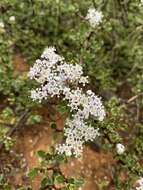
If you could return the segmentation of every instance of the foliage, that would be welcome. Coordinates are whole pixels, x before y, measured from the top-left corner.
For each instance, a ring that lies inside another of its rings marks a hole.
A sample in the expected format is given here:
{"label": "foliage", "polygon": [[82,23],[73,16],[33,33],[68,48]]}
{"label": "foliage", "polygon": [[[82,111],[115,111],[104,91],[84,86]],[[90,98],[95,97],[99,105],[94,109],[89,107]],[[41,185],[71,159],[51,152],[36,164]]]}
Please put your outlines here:
{"label": "foliage", "polygon": [[50,151],[47,153],[41,150],[38,151],[37,154],[41,160],[41,167],[37,168],[33,168],[33,169],[29,171],[28,176],[31,178],[33,178],[39,174],[42,175],[41,178],[41,183],[39,189],[39,190],[43,190],[47,188],[52,190],[53,189],[68,190],[73,190],[82,185],[83,184],[83,180],[81,179],[69,178],[65,177],[65,176],[60,167],[61,162],[62,163],[66,163],[67,161],[66,157],[63,155],[58,155],[51,147],[51,153]]}
{"label": "foliage", "polygon": [[[114,176],[113,183],[116,190],[129,190],[137,179],[143,175],[142,162],[143,139],[142,109],[143,103],[142,97],[143,87],[143,34],[142,36],[143,28],[142,22],[143,18],[143,6],[139,6],[140,0],[127,1],[119,0],[89,0],[85,1],[81,0],[47,0],[43,1],[39,0],[34,1],[32,0],[3,0],[0,3],[0,19],[4,24],[4,28],[0,27],[0,98],[1,102],[0,109],[0,141],[8,152],[16,139],[12,137],[7,137],[8,132],[17,125],[21,116],[28,108],[30,111],[25,125],[33,125],[42,121],[42,116],[35,111],[42,105],[32,102],[29,97],[31,88],[35,88],[36,84],[30,81],[27,76],[27,71],[21,72],[15,71],[14,58],[16,54],[26,59],[26,64],[31,65],[38,58],[45,47],[51,45],[56,46],[57,50],[71,63],[79,62],[83,67],[84,73],[89,76],[90,84],[91,89],[102,96],[105,103],[107,116],[103,123],[99,123],[93,122],[95,127],[100,127],[101,135],[96,143],[99,143],[101,149],[113,152],[114,157],[116,164],[114,167]],[[73,178],[69,179],[65,179],[57,170],[50,176],[46,170],[47,166],[43,168],[43,164],[50,162],[52,156],[52,162],[57,159],[55,154],[47,153],[38,151],[38,155],[43,158],[41,167],[31,171],[31,175],[35,175],[40,171],[43,176],[42,184],[53,185],[53,180],[58,182],[68,180],[69,189],[75,188],[80,182]],[[103,21],[98,27],[92,28],[88,22],[84,19],[89,8],[94,6],[103,12]],[[117,155],[116,148],[116,143],[121,143],[125,145],[126,150],[123,155]],[[0,180],[0,188],[5,190],[10,189],[9,185],[4,178],[5,176],[1,175]],[[69,111],[62,102],[55,108],[63,114]],[[121,172],[126,173],[126,178],[123,182],[120,177]],[[52,125],[53,131],[58,132],[57,126]],[[100,189],[104,189],[107,184],[103,182]],[[132,101],[128,101],[133,96],[138,96]],[[18,190],[30,189],[30,187],[26,188],[22,187]],[[12,16],[16,17],[13,21],[9,18]]]}

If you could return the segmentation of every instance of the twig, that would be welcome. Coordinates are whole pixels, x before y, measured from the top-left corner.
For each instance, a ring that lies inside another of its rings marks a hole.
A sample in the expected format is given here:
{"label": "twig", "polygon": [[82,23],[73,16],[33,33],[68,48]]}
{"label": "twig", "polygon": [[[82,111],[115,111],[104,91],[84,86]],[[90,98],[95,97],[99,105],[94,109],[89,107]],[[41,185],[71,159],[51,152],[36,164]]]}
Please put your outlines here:
{"label": "twig", "polygon": [[[87,50],[89,46],[89,42],[94,33],[94,31],[90,31],[86,36],[86,37],[82,45],[81,44],[81,49],[82,47],[85,52]],[[79,60],[79,63],[82,64],[83,64],[84,60],[83,61],[83,57],[81,53]]]}
{"label": "twig", "polygon": [[79,11],[75,12],[75,13],[82,21],[86,22],[88,20],[86,18],[79,13]]}
{"label": "twig", "polygon": [[100,6],[99,5],[100,9],[104,9],[107,5],[108,4],[108,0],[103,0]]}
{"label": "twig", "polygon": [[91,38],[94,33],[94,31],[90,31],[87,35],[85,41],[83,45],[85,47],[82,47],[86,50],[88,48],[89,42]]}
{"label": "twig", "polygon": [[122,0],[117,0],[117,2],[121,10],[122,14],[121,13],[122,17],[122,21],[125,27],[128,27],[128,17],[126,7],[127,9],[125,2],[123,5],[121,1]]}
{"label": "twig", "polygon": [[96,5],[95,0],[92,0],[93,5],[96,10]]}
{"label": "twig", "polygon": [[[21,114],[21,115],[18,121],[15,125],[16,126],[12,126],[14,127],[10,130],[8,132],[6,135],[6,137],[11,137],[18,129],[19,128],[25,123],[28,117],[28,115],[30,111],[30,109],[27,110]],[[3,148],[4,144],[2,141],[0,145],[0,150]]]}
{"label": "twig", "polygon": [[132,103],[130,102],[134,101],[141,96],[143,96],[143,93],[141,93],[139,94],[134,96],[127,100],[127,103]]}
{"label": "twig", "polygon": [[60,133],[64,132],[63,131],[63,129],[59,129],[57,128],[56,127],[55,132]]}
{"label": "twig", "polygon": [[137,109],[136,114],[136,120],[139,121],[140,115],[140,108],[139,101],[140,100],[136,99],[136,105]]}

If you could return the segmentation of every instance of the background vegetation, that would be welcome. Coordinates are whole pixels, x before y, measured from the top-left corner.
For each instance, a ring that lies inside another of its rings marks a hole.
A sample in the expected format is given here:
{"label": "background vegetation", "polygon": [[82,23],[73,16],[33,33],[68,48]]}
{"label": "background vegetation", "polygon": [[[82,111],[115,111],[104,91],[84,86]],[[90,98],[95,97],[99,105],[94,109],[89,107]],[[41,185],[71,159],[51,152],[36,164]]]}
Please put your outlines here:
{"label": "background vegetation", "polygon": [[[107,116],[104,122],[96,125],[100,125],[102,135],[96,144],[103,150],[112,152],[115,161],[114,174],[113,178],[110,182],[116,190],[130,190],[136,180],[143,175],[142,157],[143,155],[143,103],[142,95],[143,91],[143,6],[140,6],[140,0],[47,0],[43,1],[41,0],[0,0],[0,22],[4,22],[4,27],[0,27],[0,98],[1,102],[0,107],[0,151],[5,153],[7,160],[12,147],[18,139],[18,132],[15,137],[15,131],[20,130],[22,126],[26,134],[26,125],[32,125],[34,131],[34,124],[42,121],[41,113],[36,111],[42,107],[51,106],[46,104],[40,105],[32,102],[29,97],[31,88],[35,85],[27,76],[27,69],[22,72],[17,72],[15,68],[14,61],[16,56],[22,57],[25,61],[28,68],[40,55],[43,50],[46,46],[55,46],[60,54],[64,56],[69,62],[77,62],[83,65],[85,74],[89,76],[91,89],[102,97],[106,108]],[[64,189],[75,189],[81,184],[81,180],[73,179],[65,179],[61,174],[57,166],[57,170],[53,172],[53,176],[41,185],[41,189],[54,189],[52,179],[58,178],[58,182],[62,183],[68,180],[68,186]],[[104,15],[103,23],[96,28],[92,28],[84,18],[86,16],[88,8],[94,6],[102,11]],[[8,177],[1,166],[0,188],[5,190],[10,189],[24,189],[24,187],[15,187],[8,182]],[[54,153],[39,152],[39,155],[44,159],[44,163],[48,160],[51,164],[55,158],[59,165],[58,159]],[[120,155],[116,153],[116,143],[121,143],[125,145],[126,150],[124,154]],[[47,179],[48,173],[42,168],[32,170],[31,176],[35,176],[39,170],[43,173],[43,180]],[[58,105],[58,111],[64,112],[64,105]],[[105,183],[103,186],[97,187],[100,189],[109,189]],[[121,173],[125,173],[125,180],[121,180]],[[14,16],[15,20],[9,19]],[[61,158],[60,162],[63,160],[67,158]],[[56,128],[53,124],[51,127]]]}

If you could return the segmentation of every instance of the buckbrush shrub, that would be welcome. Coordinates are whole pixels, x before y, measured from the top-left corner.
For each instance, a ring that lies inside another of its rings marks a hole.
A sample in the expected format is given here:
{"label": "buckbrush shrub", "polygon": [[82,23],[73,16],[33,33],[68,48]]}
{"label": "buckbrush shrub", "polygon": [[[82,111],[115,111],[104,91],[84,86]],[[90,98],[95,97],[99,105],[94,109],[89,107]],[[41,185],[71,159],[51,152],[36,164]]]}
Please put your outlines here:
{"label": "buckbrush shrub", "polygon": [[[143,89],[143,22],[143,4],[142,0],[135,0],[131,1],[127,0],[89,0],[85,1],[81,0],[51,0],[43,1],[39,0],[35,1],[29,0],[1,0],[0,5],[0,97],[1,102],[0,109],[0,142],[1,150],[4,152],[7,163],[13,145],[19,137],[19,132],[16,138],[11,135],[11,131],[18,131],[24,128],[23,132],[27,133],[26,126],[30,125],[34,131],[34,124],[42,122],[42,118],[40,113],[34,112],[40,107],[49,105],[49,102],[56,100],[57,105],[56,109],[62,113],[68,115],[62,132],[59,130],[53,120],[50,125],[55,136],[61,135],[63,138],[60,144],[56,143],[54,148],[47,152],[40,150],[37,153],[40,158],[41,165],[32,169],[28,175],[31,179],[37,175],[41,175],[42,179],[39,188],[52,190],[61,187],[60,190],[70,190],[77,189],[83,184],[83,180],[74,178],[67,178],[62,172],[60,168],[60,164],[67,162],[70,156],[80,157],[83,153],[83,146],[87,145],[92,148],[110,152],[114,159],[114,164],[110,171],[112,173],[111,180],[96,180],[97,189],[138,190],[142,189],[142,185],[143,169],[142,165],[143,145],[143,115],[142,117],[143,103],[142,95]],[[9,183],[9,178],[7,174],[3,172],[8,165],[1,164],[0,171],[0,189],[4,189],[31,190],[31,187],[15,186]],[[15,62],[15,56],[24,59],[25,65],[30,66],[36,60],[35,64],[31,68],[27,77],[27,70],[17,69]],[[41,50],[50,45],[56,46],[46,48],[40,58]],[[100,97],[103,97],[104,107],[102,101]],[[32,101],[29,97],[30,90]],[[3,162],[3,152],[1,158]],[[94,93],[95,91],[99,96]]]}

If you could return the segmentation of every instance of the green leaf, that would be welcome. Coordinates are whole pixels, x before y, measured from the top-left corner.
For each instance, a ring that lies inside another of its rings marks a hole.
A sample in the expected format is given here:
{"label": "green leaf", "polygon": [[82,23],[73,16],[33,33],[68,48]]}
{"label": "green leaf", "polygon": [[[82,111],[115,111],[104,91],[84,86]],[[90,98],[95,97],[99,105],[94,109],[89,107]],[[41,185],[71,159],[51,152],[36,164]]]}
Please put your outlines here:
{"label": "green leaf", "polygon": [[7,107],[2,111],[2,115],[4,119],[8,119],[13,116],[14,116],[13,110],[9,107]]}
{"label": "green leaf", "polygon": [[82,179],[74,179],[74,184],[79,187],[83,185],[84,184],[84,180]]}
{"label": "green leaf", "polygon": [[38,150],[40,151],[37,151],[37,155],[42,158],[45,158],[46,156],[46,152],[42,150]]}
{"label": "green leaf", "polygon": [[35,168],[31,169],[28,173],[28,177],[33,178],[38,174],[39,168]]}
{"label": "green leaf", "polygon": [[66,162],[67,160],[65,156],[66,155],[58,154],[55,156],[55,159],[59,162]]}
{"label": "green leaf", "polygon": [[65,179],[65,177],[59,174],[55,176],[55,181],[58,183],[64,183]]}
{"label": "green leaf", "polygon": [[71,184],[75,184],[77,187],[81,187],[79,186],[83,185],[84,182],[83,179],[77,179],[71,178],[67,181]]}
{"label": "green leaf", "polygon": [[36,124],[41,122],[42,118],[40,115],[32,114],[34,115],[30,115],[27,121],[27,124],[30,125]]}
{"label": "green leaf", "polygon": [[66,104],[64,102],[60,104],[57,106],[57,112],[58,110],[61,114],[65,114],[63,113],[67,112],[68,109],[67,108]]}
{"label": "green leaf", "polygon": [[50,186],[53,185],[53,180],[48,176],[47,176],[43,178],[41,182],[41,187],[40,188],[42,189],[46,187],[46,186]]}

